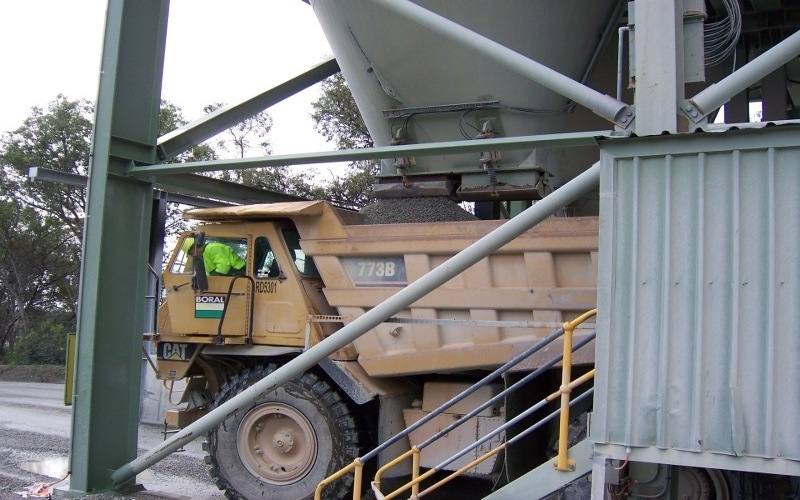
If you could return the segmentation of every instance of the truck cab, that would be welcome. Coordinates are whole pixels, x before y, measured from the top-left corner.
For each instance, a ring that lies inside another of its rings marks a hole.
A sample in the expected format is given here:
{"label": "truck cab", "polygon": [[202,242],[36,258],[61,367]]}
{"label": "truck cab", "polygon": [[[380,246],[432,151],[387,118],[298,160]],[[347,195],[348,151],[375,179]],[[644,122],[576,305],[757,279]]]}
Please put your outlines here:
{"label": "truck cab", "polygon": [[[182,233],[163,274],[165,300],[159,311],[158,360],[160,378],[170,380],[183,378],[193,355],[203,350],[214,351],[213,346],[249,346],[251,352],[267,353],[267,349],[257,347],[270,346],[272,355],[300,352],[313,341],[318,341],[332,325],[308,322],[309,315],[335,314],[322,296],[322,281],[313,260],[307,257],[300,246],[300,234],[290,219],[278,219],[244,223],[200,225],[196,231]],[[204,273],[206,282],[199,284],[195,271],[206,249],[214,245],[227,245],[246,265],[241,271],[223,274],[212,271]],[[194,246],[191,240],[203,242]]]}

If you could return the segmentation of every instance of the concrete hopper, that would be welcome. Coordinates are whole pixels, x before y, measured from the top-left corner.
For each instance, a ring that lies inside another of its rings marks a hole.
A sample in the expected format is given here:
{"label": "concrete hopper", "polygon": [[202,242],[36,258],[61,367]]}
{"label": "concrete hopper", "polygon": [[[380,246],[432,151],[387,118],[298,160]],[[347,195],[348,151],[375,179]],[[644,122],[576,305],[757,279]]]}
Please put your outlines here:
{"label": "concrete hopper", "polygon": [[[394,13],[377,2],[358,0],[310,0],[376,145],[426,143],[608,129],[612,126],[589,110],[573,106],[568,99],[538,84],[494,58],[483,55],[429,27],[423,26]],[[544,0],[506,0],[502,2],[418,0],[416,4],[575,80],[586,81],[603,92],[613,94],[616,65],[613,51],[604,55],[604,34],[616,33],[619,2],[612,0],[565,0],[554,3]],[[588,167],[597,155],[595,148],[494,151],[487,147],[487,152],[384,160],[381,171],[383,187],[394,186],[386,196],[412,196],[420,193],[445,194],[456,188],[461,199],[538,199]]]}

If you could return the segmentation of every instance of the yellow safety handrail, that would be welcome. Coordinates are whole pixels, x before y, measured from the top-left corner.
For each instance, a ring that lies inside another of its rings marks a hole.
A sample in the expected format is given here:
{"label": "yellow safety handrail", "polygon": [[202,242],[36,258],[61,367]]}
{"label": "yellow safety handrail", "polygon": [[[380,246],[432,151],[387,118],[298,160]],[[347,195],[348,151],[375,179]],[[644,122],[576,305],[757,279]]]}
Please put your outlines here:
{"label": "yellow safety handrail", "polygon": [[407,458],[412,455],[412,454],[416,448],[416,445],[409,450],[405,452],[396,458],[392,460],[377,470],[373,483],[379,487],[381,478],[384,472],[392,468],[403,461]]}
{"label": "yellow safety handrail", "polygon": [[507,443],[502,443],[502,444],[486,453],[482,456],[476,459],[434,484],[427,488],[416,496],[423,496],[435,490],[471,469],[477,466],[487,459],[503,450],[507,447]]}
{"label": "yellow safety handrail", "polygon": [[360,500],[361,494],[362,479],[363,465],[358,457],[352,463],[335,473],[321,481],[315,490],[314,500],[321,500],[321,496],[324,489],[326,487],[343,476],[355,470],[353,489],[353,500]]}
{"label": "yellow safety handrail", "polygon": [[[435,490],[471,469],[475,467],[487,459],[505,449],[508,443],[503,443],[474,460],[421,492],[416,493],[412,498],[421,497]],[[407,483],[383,498],[389,500],[395,497],[410,487],[418,486],[418,484],[436,471],[432,469],[418,478]],[[568,384],[568,388],[570,391],[576,387],[593,378],[595,373],[593,369]],[[556,399],[562,394],[562,390],[560,389],[545,397],[547,401],[551,402]],[[418,473],[418,470],[413,471]]]}
{"label": "yellow safety handrail", "polygon": [[[547,396],[544,400],[551,402],[560,397],[561,403],[559,429],[559,449],[557,458],[554,462],[554,469],[561,471],[573,471],[575,464],[568,457],[568,441],[570,396],[573,389],[594,377],[594,369],[572,381],[571,379],[573,336],[574,330],[581,324],[597,314],[597,309],[593,309],[572,320],[563,324],[564,333],[562,367],[562,383],[558,390]],[[377,470],[373,483],[374,488],[380,491],[381,476],[388,470],[412,456],[412,480],[381,498],[391,500],[410,488],[412,492],[412,498],[424,496],[478,465],[487,459],[505,449],[509,443],[505,442],[493,449],[434,484],[420,492],[419,484],[437,472],[434,468],[420,475],[420,450],[415,446]],[[353,500],[360,500],[361,496],[363,465],[358,457],[350,464],[322,481],[316,488],[314,499],[319,500],[325,487],[347,474],[354,471]]]}
{"label": "yellow safety handrail", "polygon": [[563,342],[562,375],[562,384],[560,389],[561,399],[561,409],[559,431],[559,436],[558,457],[555,463],[556,470],[568,472],[574,470],[575,465],[574,461],[569,461],[568,456],[569,408],[571,390],[570,386],[572,363],[572,353],[573,335],[575,328],[588,319],[596,315],[598,309],[594,309],[585,313],[572,321],[564,323],[563,328],[565,332]]}
{"label": "yellow safety handrail", "polygon": [[[412,481],[418,478],[420,459],[420,451],[416,446],[412,446],[412,448],[386,464],[377,470],[373,483],[375,489],[380,489],[381,478],[384,472],[392,468],[405,460],[410,456],[412,457]],[[419,487],[417,482],[412,484],[412,495],[417,495]]]}

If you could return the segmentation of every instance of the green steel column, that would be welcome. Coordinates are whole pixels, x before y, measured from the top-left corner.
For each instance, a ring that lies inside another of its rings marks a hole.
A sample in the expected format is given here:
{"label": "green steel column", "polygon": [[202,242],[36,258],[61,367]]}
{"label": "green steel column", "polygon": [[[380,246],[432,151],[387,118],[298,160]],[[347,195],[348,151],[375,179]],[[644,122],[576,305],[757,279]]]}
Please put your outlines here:
{"label": "green steel column", "polygon": [[122,175],[130,164],[151,164],[155,162],[158,118],[168,11],[168,0],[109,0],[98,99],[96,108],[84,235],[79,306],[77,362],[73,406],[70,460],[71,472],[70,493],[90,493],[112,488],[110,472],[136,457],[140,382],[140,355],[145,306],[148,244],[152,205],[152,183]]}

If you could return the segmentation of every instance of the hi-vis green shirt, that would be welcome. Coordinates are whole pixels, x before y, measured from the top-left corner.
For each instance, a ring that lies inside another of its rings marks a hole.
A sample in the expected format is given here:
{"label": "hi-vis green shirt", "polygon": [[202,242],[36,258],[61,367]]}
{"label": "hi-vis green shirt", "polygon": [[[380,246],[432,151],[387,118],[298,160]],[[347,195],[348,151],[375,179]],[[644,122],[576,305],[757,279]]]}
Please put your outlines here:
{"label": "hi-vis green shirt", "polygon": [[203,252],[203,258],[205,270],[207,275],[215,274],[222,275],[230,275],[234,271],[240,271],[244,269],[246,264],[230,247],[222,243],[215,242],[211,242],[205,245]]}

